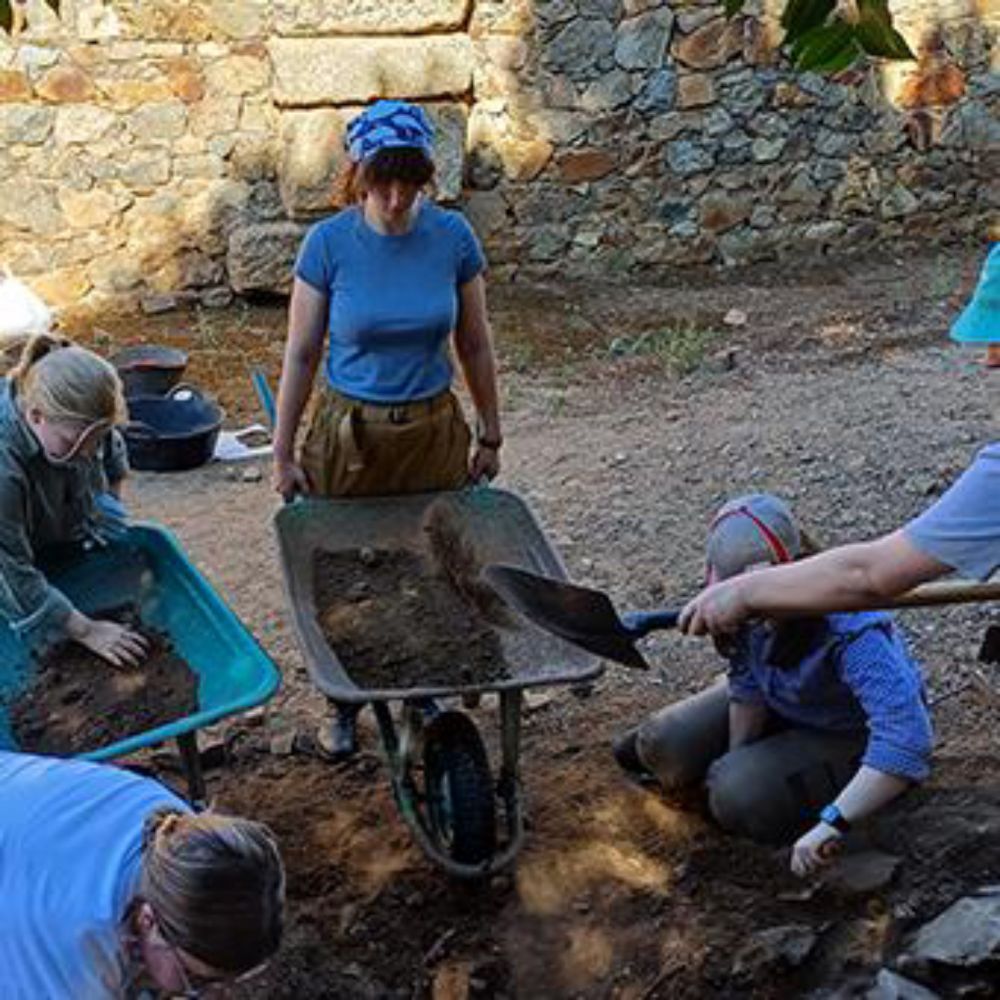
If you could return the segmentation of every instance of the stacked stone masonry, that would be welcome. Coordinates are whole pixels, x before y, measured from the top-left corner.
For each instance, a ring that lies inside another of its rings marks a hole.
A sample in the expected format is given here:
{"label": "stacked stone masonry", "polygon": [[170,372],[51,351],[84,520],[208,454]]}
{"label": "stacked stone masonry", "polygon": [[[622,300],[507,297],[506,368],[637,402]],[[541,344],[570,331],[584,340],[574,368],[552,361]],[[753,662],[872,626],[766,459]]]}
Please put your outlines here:
{"label": "stacked stone masonry", "polygon": [[727,264],[823,253],[851,253],[881,242],[982,237],[1000,202],[1000,7],[989,0],[903,0],[892,5],[897,22],[920,57],[917,63],[872,66],[835,81],[791,72],[777,51],[778,30],[766,17],[724,18],[720,4],[695,0],[224,0],[65,0],[57,17],[42,0],[29,0],[27,28],[15,39],[0,33],[0,260],[57,306],[124,307],[145,300],[224,304],[235,293],[287,291],[295,249],[309,222],[327,213],[345,122],[377,95],[424,102],[439,128],[439,197],[464,208],[480,232],[496,274],[630,275],[691,264]]}

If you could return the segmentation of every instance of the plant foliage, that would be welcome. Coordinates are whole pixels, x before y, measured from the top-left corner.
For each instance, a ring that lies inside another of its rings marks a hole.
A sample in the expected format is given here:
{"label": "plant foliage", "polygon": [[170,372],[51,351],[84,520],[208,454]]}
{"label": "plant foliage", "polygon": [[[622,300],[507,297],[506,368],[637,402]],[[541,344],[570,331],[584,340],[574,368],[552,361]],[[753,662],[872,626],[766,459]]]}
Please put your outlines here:
{"label": "plant foliage", "polygon": [[[898,60],[915,58],[907,42],[894,26],[887,0],[857,0],[848,16],[838,8],[837,0],[787,0],[779,23],[784,31],[783,44],[797,70],[836,73],[848,68],[866,56]],[[725,14],[731,18],[743,10],[747,0],[724,0]]]}

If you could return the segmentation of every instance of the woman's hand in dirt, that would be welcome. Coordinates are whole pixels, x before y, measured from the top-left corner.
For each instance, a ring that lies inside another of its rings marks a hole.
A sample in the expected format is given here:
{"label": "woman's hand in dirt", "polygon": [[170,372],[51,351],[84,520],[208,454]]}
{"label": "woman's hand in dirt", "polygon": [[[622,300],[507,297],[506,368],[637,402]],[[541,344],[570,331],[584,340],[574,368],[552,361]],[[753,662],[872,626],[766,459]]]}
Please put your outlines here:
{"label": "woman's hand in dirt", "polygon": [[298,493],[304,494],[309,492],[309,485],[307,477],[303,469],[292,460],[280,458],[276,456],[273,461],[272,470],[272,487],[286,500],[290,500]]}
{"label": "woman's hand in dirt", "polygon": [[116,622],[89,618],[76,612],[73,617],[68,632],[70,637],[115,667],[134,667],[139,665],[149,652],[148,640],[140,634]]}
{"label": "woman's hand in dirt", "polygon": [[839,853],[841,835],[835,828],[824,822],[819,822],[796,842],[792,849],[791,864],[791,871],[799,877],[805,877],[828,865]]}
{"label": "woman's hand in dirt", "polygon": [[471,457],[469,470],[470,480],[474,483],[484,479],[491,481],[499,474],[500,466],[499,449],[481,445],[477,445]]}
{"label": "woman's hand in dirt", "polygon": [[678,626],[683,633],[695,636],[709,634],[718,637],[733,636],[749,618],[751,612],[743,596],[743,582],[738,577],[734,579],[711,585],[690,601],[682,610]]}

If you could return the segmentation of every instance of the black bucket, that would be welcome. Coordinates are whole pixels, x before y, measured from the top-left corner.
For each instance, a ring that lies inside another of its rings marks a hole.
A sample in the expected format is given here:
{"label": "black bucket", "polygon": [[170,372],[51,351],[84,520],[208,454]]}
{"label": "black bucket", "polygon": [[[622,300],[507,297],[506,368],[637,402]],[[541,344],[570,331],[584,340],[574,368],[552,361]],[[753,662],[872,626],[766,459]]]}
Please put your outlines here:
{"label": "black bucket", "polygon": [[136,396],[128,399],[129,421],[124,433],[131,468],[142,471],[177,471],[195,468],[211,461],[224,414],[220,407],[193,387],[182,385],[174,387],[166,396]]}
{"label": "black bucket", "polygon": [[188,357],[186,353],[178,349],[154,345],[135,345],[124,348],[109,359],[117,370],[122,380],[126,397],[163,396],[179,384],[188,363]]}

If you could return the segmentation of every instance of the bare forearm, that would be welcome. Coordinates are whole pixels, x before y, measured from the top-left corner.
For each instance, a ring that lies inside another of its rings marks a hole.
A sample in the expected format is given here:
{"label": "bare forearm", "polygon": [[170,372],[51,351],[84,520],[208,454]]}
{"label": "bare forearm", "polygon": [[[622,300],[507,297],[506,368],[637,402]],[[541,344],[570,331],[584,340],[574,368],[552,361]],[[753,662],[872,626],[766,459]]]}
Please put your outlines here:
{"label": "bare forearm", "polygon": [[852,823],[856,822],[872,814],[897,797],[908,788],[910,783],[906,779],[862,765],[834,802],[846,820]]}
{"label": "bare forearm", "polygon": [[457,350],[459,362],[479,419],[482,433],[487,437],[493,439],[499,438],[501,434],[495,360],[491,343],[487,340],[471,350]]}
{"label": "bare forearm", "polygon": [[901,530],[872,542],[845,545],[795,563],[774,568],[758,574],[748,574],[740,580],[744,601],[751,615],[780,617],[784,615],[883,608],[895,597],[917,585],[946,573],[949,569],[915,549]]}
{"label": "bare forearm", "polygon": [[291,346],[287,351],[276,404],[276,421],[274,451],[276,456],[291,458],[294,448],[296,432],[313,383],[320,356],[318,352],[309,354],[292,350]]}

